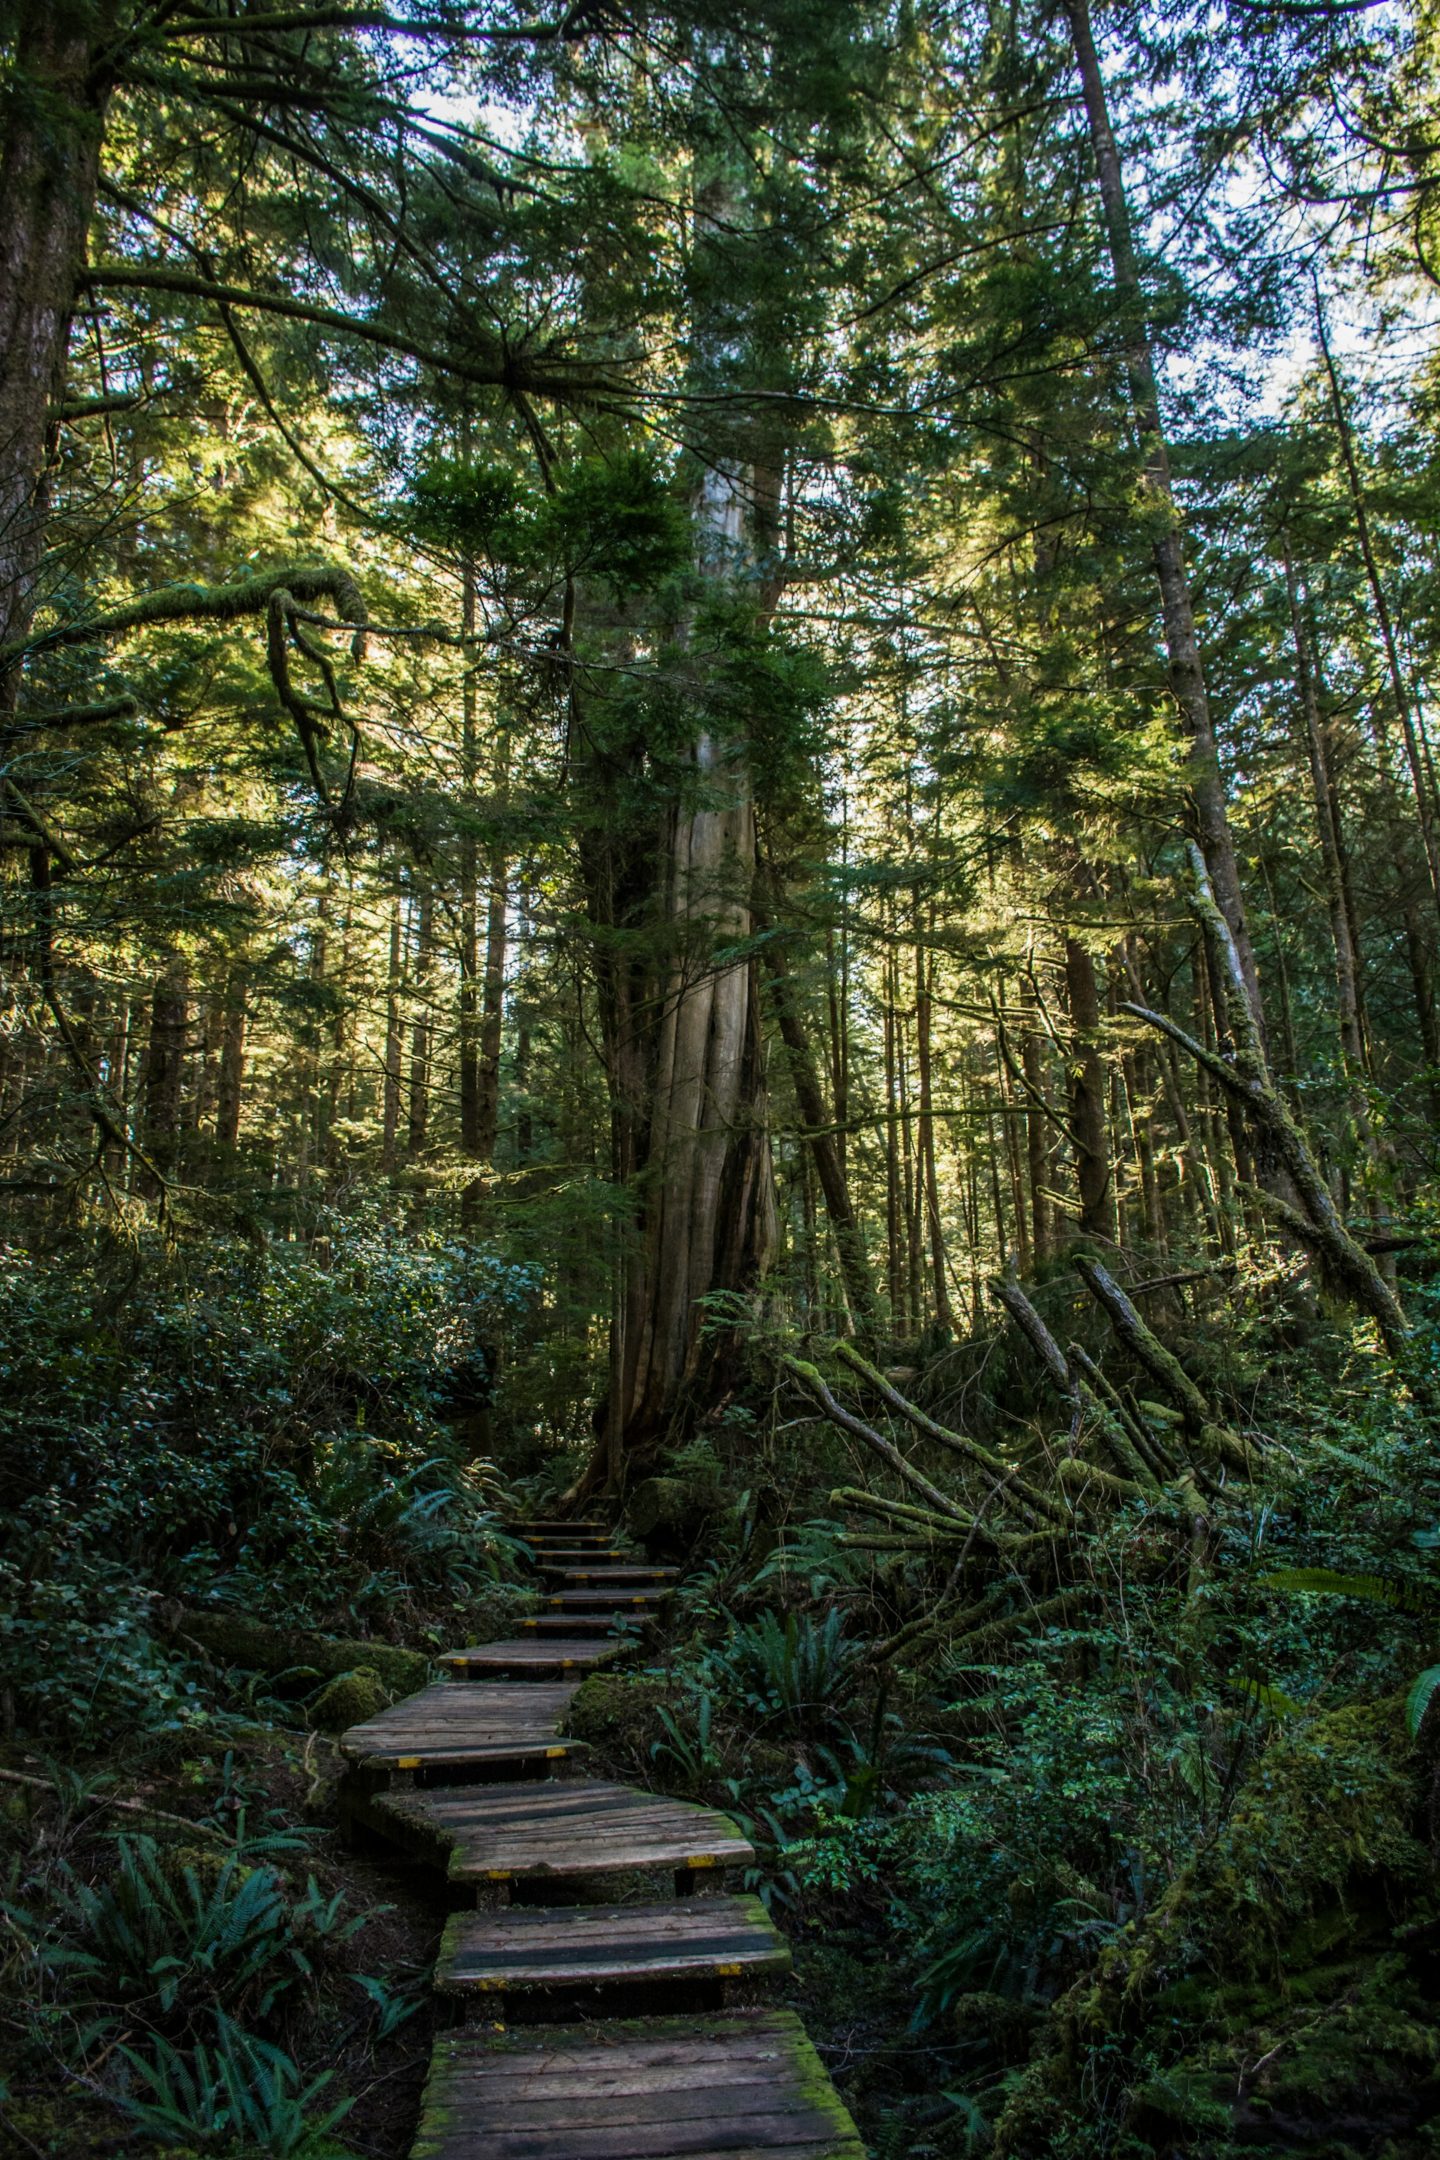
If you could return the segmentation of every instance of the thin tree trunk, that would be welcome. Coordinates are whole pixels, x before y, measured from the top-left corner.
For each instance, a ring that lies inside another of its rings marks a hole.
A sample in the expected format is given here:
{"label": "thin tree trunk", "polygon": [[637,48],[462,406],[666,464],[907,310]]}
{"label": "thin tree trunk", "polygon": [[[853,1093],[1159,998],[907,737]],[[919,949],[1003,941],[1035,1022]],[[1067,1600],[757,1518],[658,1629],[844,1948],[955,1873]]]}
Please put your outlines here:
{"label": "thin tree trunk", "polygon": [[1126,365],[1132,409],[1144,465],[1144,485],[1155,530],[1153,547],[1172,690],[1189,736],[1188,778],[1194,807],[1196,832],[1217,901],[1234,937],[1252,1010],[1263,1037],[1264,1015],[1199,644],[1160,408],[1159,395],[1121,163],[1110,120],[1103,76],[1093,38],[1089,0],[1065,0],[1089,125],[1116,293],[1128,321]]}
{"label": "thin tree trunk", "polygon": [[1110,1142],[1105,1105],[1105,1068],[1099,1051],[1100,1006],[1094,962],[1088,948],[1068,932],[1065,938],[1065,979],[1071,1030],[1069,1061],[1071,1127],[1075,1149],[1080,1233],[1112,1241],[1116,1232]]}
{"label": "thin tree trunk", "polygon": [[[998,1035],[995,1044],[995,1078],[1000,1104],[1014,1228],[1014,1242],[1018,1267],[1021,1275],[1029,1275],[1032,1264],[1032,1250],[1030,1224],[1028,1220],[1019,1127],[1020,1109]],[[1002,1007],[1002,1022],[1006,1019]]]}
{"label": "thin tree trunk", "polygon": [[145,1150],[159,1171],[166,1173],[174,1167],[179,1148],[184,1078],[190,1019],[188,974],[183,960],[176,957],[157,980],[152,991],[143,1096],[143,1128]]}
{"label": "thin tree trunk", "polygon": [[1437,839],[1433,799],[1417,730],[1409,691],[1404,676],[1387,595],[1375,555],[1364,491],[1356,457],[1352,430],[1317,291],[1316,324],[1359,545],[1378,621],[1390,691],[1401,732],[1414,793],[1415,809],[1434,903],[1440,911],[1440,844]]}
{"label": "thin tree trunk", "polygon": [[1350,1091],[1351,1113],[1359,1133],[1369,1127],[1369,1115],[1363,1085],[1367,1064],[1365,1037],[1361,1018],[1359,957],[1354,938],[1343,874],[1342,839],[1325,725],[1320,708],[1317,675],[1300,607],[1294,570],[1287,552],[1284,563],[1304,739],[1331,938],[1337,993],[1337,1023],[1342,1061]]}
{"label": "thin tree trunk", "polygon": [[411,1032],[406,1154],[413,1162],[425,1152],[429,1135],[433,1018],[429,1001],[432,961],[433,893],[428,880],[421,887],[415,912],[413,981],[416,1006]]}
{"label": "thin tree trunk", "polygon": [[476,652],[477,600],[474,564],[468,555],[462,561],[461,628],[463,661],[461,731],[460,923],[458,1037],[458,1086],[462,1153],[473,1162],[483,1160],[481,1139],[479,1018],[477,992],[478,954],[478,851],[474,823],[477,770],[477,731]]}
{"label": "thin tree trunk", "polygon": [[399,1130],[403,1090],[403,901],[398,889],[391,904],[386,1000],[386,1028],[384,1062],[381,1166],[386,1175],[393,1174],[397,1164]]}
{"label": "thin tree trunk", "polygon": [[1021,1044],[1021,1068],[1026,1084],[1028,1104],[1026,1115],[1026,1150],[1030,1197],[1033,1264],[1037,1270],[1047,1263],[1053,1254],[1051,1206],[1049,1196],[1050,1140],[1044,1108],[1043,1061],[1040,1035],[1035,1024],[1035,991],[1028,979],[1022,979],[1021,994],[1022,1025]]}
{"label": "thin tree trunk", "polygon": [[232,1158],[238,1148],[244,1095],[246,1028],[246,985],[243,971],[238,967],[232,971],[226,990],[222,1016],[215,1118],[215,1134],[217,1150],[223,1158]]}
{"label": "thin tree trunk", "polygon": [[764,946],[764,957],[771,984],[772,998],[807,1143],[824,1199],[853,1328],[864,1341],[873,1341],[876,1331],[875,1295],[863,1233],[853,1202],[836,1131],[826,1108],[817,1067],[795,997],[795,988],[777,939],[771,937]]}
{"label": "thin tree trunk", "polygon": [[915,954],[917,1071],[919,1086],[919,1130],[917,1146],[917,1188],[923,1207],[931,1270],[933,1300],[937,1326],[948,1333],[954,1330],[940,1203],[934,1123],[931,1028],[933,996],[933,960],[919,934],[917,917]]}
{"label": "thin tree trunk", "polygon": [[498,831],[508,795],[508,738],[502,730],[496,755],[494,782],[494,807],[498,833],[491,847],[488,866],[489,886],[486,932],[486,949],[479,1051],[476,1152],[482,1163],[493,1163],[499,1128],[500,1077],[506,968],[509,865],[504,840]]}
{"label": "thin tree trunk", "polygon": [[893,992],[893,952],[887,945],[883,958],[884,995],[882,1017],[886,1113],[886,1228],[887,1284],[892,1332],[904,1333],[907,1317],[907,1279],[905,1259],[905,1208],[898,1064],[897,1017]]}

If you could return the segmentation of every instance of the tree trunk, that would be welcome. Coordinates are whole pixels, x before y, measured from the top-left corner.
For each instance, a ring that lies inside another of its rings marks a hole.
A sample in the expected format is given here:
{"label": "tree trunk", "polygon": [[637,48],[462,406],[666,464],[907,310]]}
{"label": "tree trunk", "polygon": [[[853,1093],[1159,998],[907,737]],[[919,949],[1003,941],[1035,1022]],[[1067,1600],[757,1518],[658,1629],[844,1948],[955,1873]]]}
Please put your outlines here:
{"label": "tree trunk", "polygon": [[838,1135],[826,1108],[817,1067],[796,1001],[794,985],[777,941],[772,937],[763,948],[773,1002],[808,1145],[829,1218],[852,1325],[863,1341],[873,1341],[876,1330],[875,1294],[862,1230],[853,1204]]}
{"label": "tree trunk", "polygon": [[156,982],[152,992],[143,1094],[143,1126],[146,1152],[159,1171],[167,1172],[174,1166],[179,1146],[183,1089],[190,1016],[187,970],[182,960],[175,958]]}
{"label": "tree trunk", "polygon": [[702,1298],[713,1291],[745,1288],[766,1266],[774,1246],[774,1202],[768,1143],[759,1117],[765,1071],[752,963],[717,957],[751,934],[749,895],[755,872],[755,813],[747,775],[736,753],[705,732],[691,752],[696,803],[675,809],[669,833],[667,915],[676,956],[666,984],[652,1084],[642,1183],[641,1248],[628,1285],[623,1387],[627,1452],[642,1452],[658,1440],[701,1361]]}
{"label": "tree trunk", "polygon": [[1099,1048],[1100,1007],[1093,957],[1081,942],[1067,933],[1065,940],[1065,980],[1071,1031],[1069,1065],[1071,1126],[1075,1150],[1080,1233],[1114,1242],[1115,1224],[1110,1142],[1105,1104],[1106,1075]]}
{"label": "tree trunk", "polygon": [[[491,847],[488,866],[489,890],[477,1084],[476,1155],[482,1163],[493,1164],[498,1134],[506,956],[509,865],[505,845],[497,827],[497,835]],[[508,739],[502,732],[496,756],[494,782],[494,809],[497,820],[503,816],[508,790]]]}
{"label": "tree trunk", "polygon": [[1031,1244],[1035,1269],[1045,1266],[1053,1252],[1051,1207],[1049,1197],[1050,1141],[1043,1101],[1043,1061],[1040,1036],[1034,1022],[1036,998],[1033,985],[1026,979],[1022,984],[1021,1069],[1027,1086],[1026,1149],[1031,1217]]}
{"label": "tree trunk", "polygon": [[1365,496],[1355,452],[1351,427],[1317,292],[1316,324],[1360,549],[1376,613],[1391,696],[1399,723],[1414,794],[1415,807],[1433,903],[1440,910],[1440,845],[1437,841],[1434,805],[1408,689],[1404,677],[1388,599],[1374,550]]}
{"label": "tree trunk", "polygon": [[397,890],[391,904],[388,964],[386,990],[386,1029],[384,1059],[381,1166],[388,1176],[396,1169],[403,1086],[403,1019],[401,1002],[403,983],[403,904],[401,895]]}
{"label": "tree trunk", "polygon": [[477,595],[473,561],[467,556],[462,564],[461,627],[463,663],[461,733],[460,928],[458,1034],[458,1086],[462,1153],[472,1161],[482,1161],[479,1064],[478,965],[478,851],[474,822],[477,769],[477,724],[476,659]]}
{"label": "tree trunk", "polygon": [[425,1152],[429,1133],[433,1017],[429,1002],[430,976],[432,960],[433,893],[427,880],[420,893],[415,915],[415,958],[413,979],[416,1001],[415,1016],[412,1025],[406,1148],[407,1159],[416,1160]]}
{"label": "tree trunk", "polygon": [[1104,82],[1092,34],[1089,0],[1065,0],[1090,130],[1116,292],[1129,321],[1126,366],[1132,409],[1144,465],[1144,488],[1156,532],[1153,547],[1172,690],[1190,740],[1188,771],[1196,832],[1214,893],[1237,946],[1253,1016],[1264,1035],[1263,1010],[1196,628],[1157,385],[1119,153],[1110,122]]}
{"label": "tree trunk", "polygon": [[919,1129],[917,1143],[917,1196],[923,1211],[931,1267],[932,1289],[937,1326],[948,1333],[954,1330],[940,1203],[934,1125],[931,1025],[933,997],[933,961],[920,934],[917,920],[915,947],[917,1073],[919,1086]]}
{"label": "tree trunk", "polygon": [[243,973],[237,969],[231,976],[227,989],[222,1017],[215,1119],[216,1147],[222,1157],[233,1157],[239,1142],[244,1086],[246,1018],[246,988]]}
{"label": "tree trunk", "polygon": [[1342,1060],[1350,1087],[1352,1115],[1368,1126],[1368,1111],[1361,1082],[1366,1071],[1366,1049],[1361,1017],[1360,966],[1347,902],[1342,855],[1343,840],[1331,771],[1327,733],[1319,702],[1317,676],[1300,607],[1294,570],[1287,554],[1284,563],[1306,756],[1310,778],[1337,989],[1337,1023]]}
{"label": "tree trunk", "polygon": [[[70,325],[95,197],[110,77],[100,56],[110,50],[114,38],[113,1],[49,0],[20,7],[13,68],[0,107],[0,468],[0,651],[25,637],[31,622],[48,508],[48,478],[65,384]],[[0,665],[0,718],[15,708],[19,669]]]}

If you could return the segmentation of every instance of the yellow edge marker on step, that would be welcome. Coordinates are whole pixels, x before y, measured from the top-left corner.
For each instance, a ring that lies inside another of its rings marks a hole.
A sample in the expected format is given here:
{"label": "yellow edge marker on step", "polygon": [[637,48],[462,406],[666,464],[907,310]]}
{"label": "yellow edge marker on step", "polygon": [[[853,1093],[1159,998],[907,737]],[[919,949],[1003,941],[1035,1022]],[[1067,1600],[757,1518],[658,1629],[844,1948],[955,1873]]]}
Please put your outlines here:
{"label": "yellow edge marker on step", "polygon": [[712,1855],[707,1854],[687,1857],[683,1864],[693,1870],[713,1867],[717,1865],[717,1858]]}
{"label": "yellow edge marker on step", "polygon": [[421,1766],[423,1759],[419,1756],[403,1756],[396,1759],[396,1769],[404,1771],[414,1770]]}
{"label": "yellow edge marker on step", "polygon": [[716,1965],[714,1969],[716,1977],[738,1977],[742,1969],[739,1963],[725,1963]]}
{"label": "yellow edge marker on step", "polygon": [[563,1745],[549,1746],[545,1751],[547,1759],[556,1759],[564,1757],[568,1749]]}

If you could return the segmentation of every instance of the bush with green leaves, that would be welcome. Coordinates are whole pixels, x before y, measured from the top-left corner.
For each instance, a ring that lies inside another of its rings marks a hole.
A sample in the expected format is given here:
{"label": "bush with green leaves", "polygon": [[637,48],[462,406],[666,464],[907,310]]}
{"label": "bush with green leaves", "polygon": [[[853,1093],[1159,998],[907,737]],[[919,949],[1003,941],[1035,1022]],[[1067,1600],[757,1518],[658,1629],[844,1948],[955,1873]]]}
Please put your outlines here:
{"label": "bush with green leaves", "polygon": [[449,1417],[451,1372],[470,1370],[529,1306],[535,1275],[475,1249],[403,1237],[360,1209],[318,1246],[254,1245],[220,1234],[172,1250],[146,1242],[137,1267],[97,1241],[76,1246],[64,1268],[10,1248],[0,1254],[0,1470],[10,1502],[0,1560],[0,1596],[12,1616],[5,1678],[25,1730],[81,1736],[113,1727],[173,1731],[206,1715],[195,1673],[149,1622],[154,1601],[219,1602],[344,1633],[402,1627],[425,1609],[460,1614],[471,1597],[509,1572],[514,1552],[497,1519],[501,1492],[489,1464],[473,1461]]}

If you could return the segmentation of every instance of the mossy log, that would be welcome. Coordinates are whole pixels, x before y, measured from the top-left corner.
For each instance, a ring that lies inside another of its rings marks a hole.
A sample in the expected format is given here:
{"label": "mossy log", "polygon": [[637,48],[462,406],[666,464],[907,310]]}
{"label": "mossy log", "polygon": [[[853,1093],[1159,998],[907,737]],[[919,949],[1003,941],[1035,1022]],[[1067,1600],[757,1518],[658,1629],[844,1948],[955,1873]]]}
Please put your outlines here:
{"label": "mossy log", "polygon": [[850,1343],[842,1340],[835,1344],[835,1354],[873,1387],[889,1408],[908,1421],[919,1432],[985,1473],[993,1482],[993,1488],[1041,1519],[1064,1521],[1064,1505],[1032,1484],[1018,1466],[1004,1461],[973,1438],[941,1425],[895,1387],[888,1377]]}
{"label": "mossy log", "polygon": [[298,1693],[315,1679],[328,1681],[363,1670],[373,1674],[393,1698],[420,1690],[429,1680],[429,1661],[423,1654],[372,1640],[339,1638],[263,1623],[235,1613],[183,1608],[172,1632],[182,1640],[197,1645],[218,1662],[273,1676],[295,1673]]}
{"label": "mossy log", "polygon": [[1205,1454],[1222,1459],[1228,1466],[1246,1475],[1253,1469],[1252,1450],[1242,1438],[1217,1420],[1207,1398],[1180,1361],[1153,1332],[1116,1281],[1101,1264],[1078,1255],[1073,1264],[1093,1297],[1106,1313],[1119,1340],[1179,1408],[1185,1432]]}

